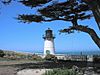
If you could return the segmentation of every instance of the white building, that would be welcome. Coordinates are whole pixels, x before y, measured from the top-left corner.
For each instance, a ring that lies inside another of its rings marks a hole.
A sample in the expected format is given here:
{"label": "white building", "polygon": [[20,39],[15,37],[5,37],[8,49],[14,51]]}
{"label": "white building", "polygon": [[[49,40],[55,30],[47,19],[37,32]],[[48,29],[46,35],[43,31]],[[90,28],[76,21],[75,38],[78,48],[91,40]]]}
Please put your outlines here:
{"label": "white building", "polygon": [[55,38],[52,32],[52,29],[51,31],[49,27],[48,30],[45,31],[45,35],[43,36],[44,42],[44,56],[48,54],[50,54],[54,55],[55,53],[54,38]]}

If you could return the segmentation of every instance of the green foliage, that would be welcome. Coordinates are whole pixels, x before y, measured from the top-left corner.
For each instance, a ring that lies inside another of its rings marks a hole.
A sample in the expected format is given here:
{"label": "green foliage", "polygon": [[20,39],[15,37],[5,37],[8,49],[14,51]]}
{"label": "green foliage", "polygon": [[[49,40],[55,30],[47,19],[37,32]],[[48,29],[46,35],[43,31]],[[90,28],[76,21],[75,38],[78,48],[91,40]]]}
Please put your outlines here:
{"label": "green foliage", "polygon": [[26,23],[26,22],[30,23],[31,22],[40,22],[45,21],[43,22],[48,22],[56,20],[57,20],[72,21],[70,22],[75,23],[75,21],[79,20],[90,19],[88,18],[92,17],[92,13],[87,13],[89,14],[85,13],[90,10],[90,9],[86,3],[82,2],[81,2],[78,0],[66,0],[66,2],[60,3],[55,2],[54,4],[52,1],[52,4],[44,8],[42,8],[42,6],[45,6],[47,2],[48,4],[48,2],[52,0],[38,0],[34,1],[30,0],[21,0],[23,1],[19,1],[24,5],[32,8],[34,7],[38,7],[37,6],[41,5],[41,8],[42,9],[38,9],[38,13],[41,13],[37,15],[33,14],[25,14],[19,15],[17,19],[21,21],[22,22]]}
{"label": "green foliage", "polygon": [[5,59],[14,60],[41,60],[43,59],[39,56],[34,54],[35,55],[27,53],[23,53],[11,51],[4,50],[6,51],[4,51],[5,55]]}
{"label": "green foliage", "polygon": [[79,75],[74,71],[73,71],[70,69],[52,69],[54,70],[49,70],[44,73],[43,75]]}
{"label": "green foliage", "polygon": [[28,6],[32,8],[37,6],[41,6],[41,5],[51,1],[52,0],[22,0],[18,1],[20,2],[26,6]]}
{"label": "green foliage", "polygon": [[3,50],[0,50],[0,57],[4,57],[5,54]]}

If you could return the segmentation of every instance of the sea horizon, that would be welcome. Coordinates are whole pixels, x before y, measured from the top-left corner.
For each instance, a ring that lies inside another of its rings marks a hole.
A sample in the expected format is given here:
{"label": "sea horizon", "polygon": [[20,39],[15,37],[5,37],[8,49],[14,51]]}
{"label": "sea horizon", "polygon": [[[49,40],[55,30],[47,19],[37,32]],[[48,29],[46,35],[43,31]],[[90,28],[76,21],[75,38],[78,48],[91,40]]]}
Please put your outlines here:
{"label": "sea horizon", "polygon": [[[55,54],[70,55],[100,55],[100,51],[66,51],[68,50],[64,51],[57,51],[56,49]],[[38,51],[34,50],[36,51],[30,50],[3,50],[6,51],[11,51],[24,53],[37,54],[43,54],[43,50],[36,50]]]}
{"label": "sea horizon", "polygon": [[[56,54],[69,55],[100,55],[100,51],[67,51],[63,52],[59,51],[56,51],[55,54]],[[43,52],[34,52],[38,54],[43,54]]]}

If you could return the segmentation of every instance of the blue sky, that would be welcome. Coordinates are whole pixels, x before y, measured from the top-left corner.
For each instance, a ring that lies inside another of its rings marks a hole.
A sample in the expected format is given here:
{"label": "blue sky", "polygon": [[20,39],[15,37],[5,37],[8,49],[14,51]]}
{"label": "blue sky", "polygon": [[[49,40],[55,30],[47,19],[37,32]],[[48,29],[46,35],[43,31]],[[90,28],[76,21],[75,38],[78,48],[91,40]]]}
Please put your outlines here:
{"label": "blue sky", "polygon": [[[48,30],[48,27],[52,29],[56,37],[55,40],[55,45],[56,51],[63,51],[61,52],[68,51],[98,51],[100,50],[88,34],[81,32],[76,32],[73,34],[63,34],[59,35],[59,31],[58,30],[65,28],[66,28],[72,24],[69,22],[61,21],[57,21],[41,23],[35,23],[35,22],[28,24],[22,23],[18,23],[18,20],[14,19],[18,14],[29,13],[36,13],[35,10],[32,10],[28,7],[26,7],[22,5],[15,2],[8,6],[2,6],[2,9],[0,9],[1,14],[0,15],[0,49],[10,50],[23,51],[28,51],[26,52],[34,51],[32,52],[41,51],[39,52],[43,51],[44,41],[42,37],[42,36],[47,28]],[[79,24],[83,24],[95,29],[96,33],[100,36],[100,32],[98,28],[94,19],[95,18],[91,18],[90,20],[79,21]]]}

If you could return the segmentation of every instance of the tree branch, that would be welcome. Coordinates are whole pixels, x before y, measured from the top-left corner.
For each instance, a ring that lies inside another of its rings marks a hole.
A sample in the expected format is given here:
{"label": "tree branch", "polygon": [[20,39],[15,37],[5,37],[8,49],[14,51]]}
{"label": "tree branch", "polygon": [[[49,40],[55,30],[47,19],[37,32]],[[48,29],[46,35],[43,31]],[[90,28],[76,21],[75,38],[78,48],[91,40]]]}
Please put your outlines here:
{"label": "tree branch", "polygon": [[45,19],[42,21],[48,22],[56,20],[61,20],[66,21],[70,21],[72,20],[68,20],[63,18],[57,18],[55,19],[51,19],[47,20]]}
{"label": "tree branch", "polygon": [[97,23],[99,29],[100,31],[100,1],[98,0],[81,0],[88,4],[93,13],[95,19]]}
{"label": "tree branch", "polygon": [[73,33],[74,30],[76,30],[88,33],[96,44],[97,44],[97,45],[100,49],[100,38],[99,37],[93,29],[87,27],[87,26],[78,25],[76,26],[72,26],[67,29],[60,30],[61,33]]}
{"label": "tree branch", "polygon": [[45,4],[53,0],[20,0],[22,1],[18,1],[26,6],[28,6],[32,8],[34,7],[41,6],[43,4]]}
{"label": "tree branch", "polygon": [[4,5],[8,5],[14,0],[4,0],[2,1],[1,1]]}
{"label": "tree branch", "polygon": [[43,22],[48,22],[56,20],[60,20],[67,21],[71,21],[71,20],[63,18],[56,18],[46,19],[46,17],[39,15],[27,15],[23,14],[21,15],[17,15],[19,16],[15,19],[20,20],[20,22],[28,23],[35,22],[40,22],[45,21]]}

